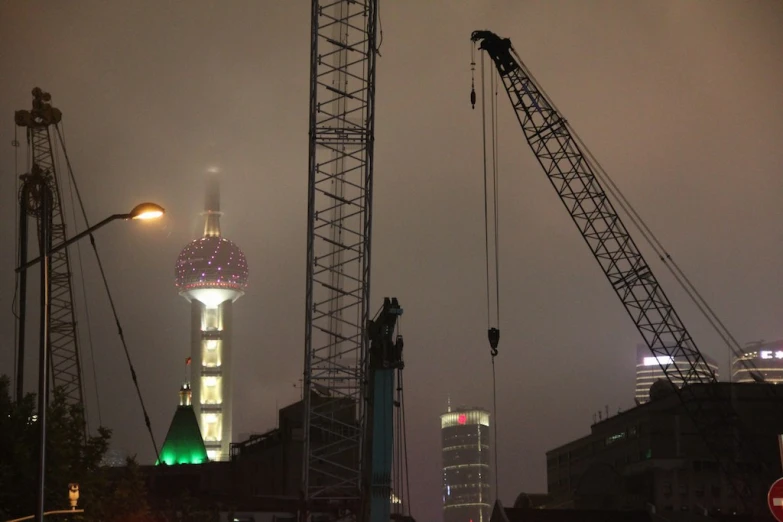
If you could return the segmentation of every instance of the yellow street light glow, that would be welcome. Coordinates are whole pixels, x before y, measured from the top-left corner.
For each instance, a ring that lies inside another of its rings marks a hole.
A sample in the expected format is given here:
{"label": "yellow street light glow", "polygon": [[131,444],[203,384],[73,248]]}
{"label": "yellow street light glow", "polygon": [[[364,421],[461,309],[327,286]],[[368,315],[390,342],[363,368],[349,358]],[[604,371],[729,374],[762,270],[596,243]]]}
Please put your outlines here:
{"label": "yellow street light glow", "polygon": [[146,203],[141,203],[132,209],[129,215],[130,219],[138,219],[142,220],[155,219],[161,217],[166,211],[160,206],[154,203]]}

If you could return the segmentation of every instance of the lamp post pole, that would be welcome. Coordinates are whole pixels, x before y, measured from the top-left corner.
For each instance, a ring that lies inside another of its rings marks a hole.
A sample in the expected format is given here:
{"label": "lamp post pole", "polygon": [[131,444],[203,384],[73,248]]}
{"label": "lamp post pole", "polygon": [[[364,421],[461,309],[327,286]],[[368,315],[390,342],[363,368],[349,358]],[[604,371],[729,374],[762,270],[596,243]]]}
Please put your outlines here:
{"label": "lamp post pole", "polygon": [[[18,330],[17,363],[16,370],[16,400],[20,405],[24,395],[24,369],[26,325],[27,277],[26,270],[19,273]],[[20,199],[19,220],[19,261],[22,266],[27,263],[28,235],[28,216],[29,184],[25,181],[22,186]]]}
{"label": "lamp post pole", "polygon": [[[25,274],[27,269],[40,262],[41,285],[40,294],[40,330],[38,400],[37,423],[39,444],[37,471],[35,522],[44,522],[46,451],[46,421],[49,390],[50,276],[50,259],[52,254],[91,234],[108,223],[118,219],[153,219],[162,216],[165,210],[158,205],[147,203],[137,205],[130,213],[113,215],[58,245],[52,247],[52,208],[53,200],[50,187],[42,177],[32,177],[24,182],[23,195],[27,198],[33,190],[41,214],[39,235],[41,256],[26,263],[26,248],[20,260],[23,264],[16,268],[16,273]],[[24,344],[20,341],[18,371],[22,368],[24,352]],[[20,401],[23,392],[21,376],[19,377],[17,393]],[[21,281],[26,289],[26,277]],[[20,329],[24,329],[23,315]],[[21,219],[27,219],[23,213]]]}
{"label": "lamp post pole", "polygon": [[41,225],[40,238],[41,245],[40,250],[42,254],[40,270],[41,277],[40,292],[40,313],[38,407],[37,418],[39,442],[36,497],[36,522],[44,522],[45,470],[46,448],[46,425],[48,394],[49,369],[48,352],[49,337],[50,287],[49,268],[50,262],[52,214],[51,209],[51,193],[47,184],[42,182],[40,194]]}

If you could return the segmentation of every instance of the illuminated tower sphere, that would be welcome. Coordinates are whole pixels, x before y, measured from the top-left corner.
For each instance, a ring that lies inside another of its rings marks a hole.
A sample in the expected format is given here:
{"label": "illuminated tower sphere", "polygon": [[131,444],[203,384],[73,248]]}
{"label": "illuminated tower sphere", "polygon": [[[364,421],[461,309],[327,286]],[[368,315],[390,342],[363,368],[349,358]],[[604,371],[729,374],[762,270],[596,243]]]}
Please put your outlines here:
{"label": "illuminated tower sphere", "polygon": [[219,189],[216,178],[210,177],[206,195],[204,236],[191,242],[181,251],[176,264],[176,284],[180,294],[191,303],[192,402],[210,460],[228,460],[232,435],[232,399],[231,356],[232,304],[244,294],[248,279],[248,267],[244,254],[237,245],[221,236],[220,221]]}

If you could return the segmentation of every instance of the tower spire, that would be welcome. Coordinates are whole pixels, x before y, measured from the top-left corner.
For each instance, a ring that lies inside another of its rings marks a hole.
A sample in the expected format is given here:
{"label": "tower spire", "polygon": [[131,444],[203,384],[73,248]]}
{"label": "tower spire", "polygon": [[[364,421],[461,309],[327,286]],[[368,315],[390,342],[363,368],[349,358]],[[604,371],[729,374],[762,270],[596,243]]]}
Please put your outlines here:
{"label": "tower spire", "polygon": [[220,217],[222,213],[220,210],[220,196],[219,181],[216,173],[209,173],[206,182],[205,205],[204,211],[202,214],[205,218],[204,237],[221,237],[220,224]]}

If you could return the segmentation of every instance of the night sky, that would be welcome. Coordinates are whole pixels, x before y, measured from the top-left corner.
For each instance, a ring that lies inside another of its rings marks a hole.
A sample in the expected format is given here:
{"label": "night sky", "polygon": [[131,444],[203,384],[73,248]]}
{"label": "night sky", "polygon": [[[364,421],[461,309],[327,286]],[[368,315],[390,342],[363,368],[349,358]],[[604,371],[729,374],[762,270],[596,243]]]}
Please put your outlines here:
{"label": "night sky", "polygon": [[[372,309],[378,309],[384,296],[397,296],[404,308],[405,375],[414,516],[420,520],[440,520],[439,419],[449,395],[455,404],[491,407],[492,389],[486,315],[480,110],[470,110],[470,32],[485,28],[509,38],[541,84],[740,342],[783,338],[780,260],[783,256],[783,3],[775,0],[613,1],[424,1],[381,2],[382,56],[378,59]],[[181,247],[201,233],[204,173],[213,165],[222,171],[223,233],[245,250],[250,268],[250,290],[235,304],[234,359],[234,436],[274,428],[277,408],[298,399],[304,336],[310,6],[304,1],[163,2],[0,2],[0,165],[0,372],[12,374],[16,177],[24,171],[24,141],[15,167],[13,110],[30,108],[32,86],[48,90],[61,111],[69,154],[92,223],[146,200],[159,202],[169,213],[159,222],[111,224],[95,234],[158,441],[161,445],[175,408],[189,350],[190,307],[174,288],[174,265]],[[506,98],[499,99],[501,339],[498,371],[500,498],[509,504],[520,491],[545,492],[545,450],[588,433],[594,411],[632,407],[637,333],[525,143]],[[114,446],[151,463],[153,452],[94,258],[83,242],[84,299],[76,249],[72,250],[91,427],[99,422],[85,311],[88,305],[102,422],[114,430]],[[702,351],[717,359],[725,377],[729,352],[645,246],[641,247]],[[26,361],[28,390],[35,381],[34,349]],[[37,316],[32,314],[29,333],[34,347]]]}

